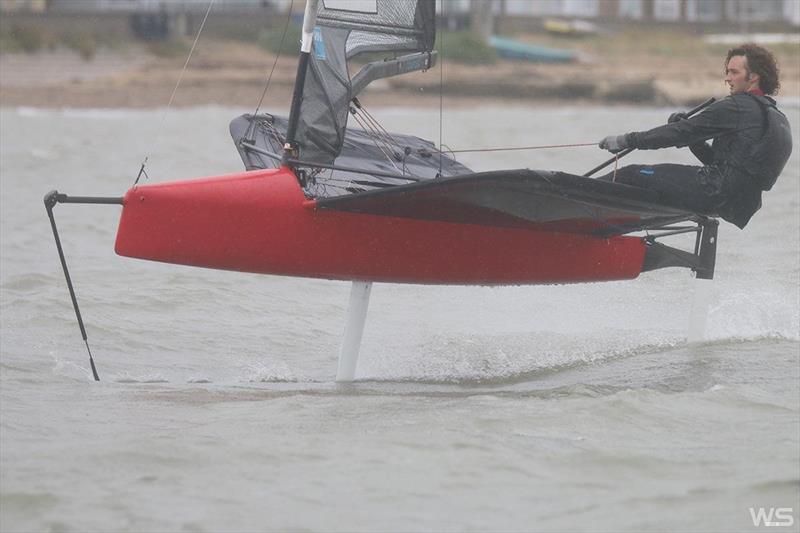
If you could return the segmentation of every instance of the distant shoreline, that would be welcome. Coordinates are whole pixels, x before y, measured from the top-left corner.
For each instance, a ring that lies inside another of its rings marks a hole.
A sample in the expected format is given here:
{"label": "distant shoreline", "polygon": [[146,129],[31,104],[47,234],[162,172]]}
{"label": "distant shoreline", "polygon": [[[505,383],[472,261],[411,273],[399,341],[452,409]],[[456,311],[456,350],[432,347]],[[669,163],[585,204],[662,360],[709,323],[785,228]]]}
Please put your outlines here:
{"label": "distant shoreline", "polygon": [[[656,58],[650,54],[624,48],[624,52],[599,52],[580,63],[562,64],[521,63],[499,60],[489,65],[468,65],[444,62],[442,95],[447,106],[458,107],[481,105],[491,102],[526,105],[631,105],[687,107],[713,96],[720,97],[727,93],[721,77],[721,58],[715,50],[693,55],[683,52]],[[31,54],[17,53],[0,53],[0,107],[67,108],[156,108],[166,106],[185,61],[185,55],[162,57],[150,53],[141,45],[134,44],[122,50],[100,48],[91,60],[82,59],[77,52],[63,48]],[[209,41],[193,57],[173,102],[173,107],[219,106],[254,107],[260,96],[275,56],[255,45],[229,41]],[[376,82],[365,91],[362,100],[372,108],[390,106],[439,107],[440,74],[435,69],[425,73],[417,73]],[[295,59],[283,54],[270,82],[267,107],[288,110],[296,67]],[[792,101],[800,100],[800,52],[780,57],[782,68],[782,95]]]}

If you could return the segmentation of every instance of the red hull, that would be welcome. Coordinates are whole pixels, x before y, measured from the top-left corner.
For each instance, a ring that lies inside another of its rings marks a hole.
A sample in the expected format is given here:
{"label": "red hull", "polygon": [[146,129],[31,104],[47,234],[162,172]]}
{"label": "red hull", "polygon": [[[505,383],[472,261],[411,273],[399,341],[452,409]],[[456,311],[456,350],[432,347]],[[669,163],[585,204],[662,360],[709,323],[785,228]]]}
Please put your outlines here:
{"label": "red hull", "polygon": [[635,278],[641,272],[646,244],[638,237],[600,238],[581,234],[549,232],[523,227],[504,227],[425,220],[316,209],[314,202],[306,200],[291,170],[284,168],[241,173],[234,175],[139,186],[126,192],[115,248],[119,255],[170,263],[247,272],[332,279],[432,284],[478,284],[482,285],[572,283]]}

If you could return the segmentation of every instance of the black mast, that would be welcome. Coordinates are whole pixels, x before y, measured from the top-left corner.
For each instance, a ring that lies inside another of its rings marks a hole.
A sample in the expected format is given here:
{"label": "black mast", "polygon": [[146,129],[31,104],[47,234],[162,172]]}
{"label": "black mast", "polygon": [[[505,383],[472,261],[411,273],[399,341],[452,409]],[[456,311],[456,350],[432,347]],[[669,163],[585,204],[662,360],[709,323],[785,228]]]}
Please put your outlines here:
{"label": "black mast", "polygon": [[286,140],[282,162],[286,165],[289,159],[296,159],[298,155],[295,136],[298,124],[305,81],[313,39],[313,32],[316,22],[319,0],[307,0],[303,22],[301,48],[289,117]]}

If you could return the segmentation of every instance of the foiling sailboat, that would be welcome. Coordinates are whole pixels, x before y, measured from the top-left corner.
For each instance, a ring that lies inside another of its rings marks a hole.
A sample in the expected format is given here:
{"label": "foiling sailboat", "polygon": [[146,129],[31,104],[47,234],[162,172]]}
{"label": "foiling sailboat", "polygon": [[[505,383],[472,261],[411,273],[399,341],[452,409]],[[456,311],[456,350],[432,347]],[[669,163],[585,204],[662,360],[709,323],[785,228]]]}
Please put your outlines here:
{"label": "foiling sailboat", "polygon": [[[300,57],[289,119],[267,114],[245,115],[232,120],[230,131],[247,170],[243,173],[164,183],[135,185],[121,198],[73,197],[53,191],[44,197],[81,332],[88,349],[88,342],[55,224],[53,209],[57,203],[107,203],[123,205],[114,249],[118,255],[169,263],[246,272],[353,281],[348,321],[336,380],[353,380],[372,282],[493,285],[575,283],[636,278],[640,273],[665,267],[686,267],[705,280],[713,277],[716,248],[717,220],[662,201],[651,191],[562,172],[526,169],[473,172],[428,140],[386,132],[362,106],[357,95],[374,80],[435,67],[435,0],[309,0],[305,10]],[[695,232],[695,250],[685,251],[658,242],[663,236]],[[351,77],[354,59],[365,55],[371,59]],[[350,115],[365,129],[347,128]]]}

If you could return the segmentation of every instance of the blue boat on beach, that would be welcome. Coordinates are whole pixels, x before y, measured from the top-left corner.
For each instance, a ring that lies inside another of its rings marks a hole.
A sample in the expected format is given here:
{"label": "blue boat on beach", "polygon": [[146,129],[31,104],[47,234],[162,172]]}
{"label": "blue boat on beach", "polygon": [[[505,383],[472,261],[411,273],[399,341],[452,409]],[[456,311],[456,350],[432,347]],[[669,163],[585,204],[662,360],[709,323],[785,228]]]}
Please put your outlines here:
{"label": "blue boat on beach", "polygon": [[491,36],[487,42],[496,52],[499,57],[507,59],[532,62],[555,63],[565,63],[572,62],[577,60],[577,53],[571,50],[565,49],[561,49],[526,43],[510,39],[495,36]]}

